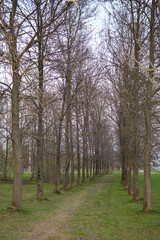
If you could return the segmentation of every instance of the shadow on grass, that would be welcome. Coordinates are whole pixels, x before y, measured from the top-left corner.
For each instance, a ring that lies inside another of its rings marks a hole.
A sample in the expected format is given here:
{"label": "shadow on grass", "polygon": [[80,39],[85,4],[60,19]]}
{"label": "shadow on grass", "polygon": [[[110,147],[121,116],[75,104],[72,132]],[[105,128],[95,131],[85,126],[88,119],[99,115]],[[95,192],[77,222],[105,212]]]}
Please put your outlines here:
{"label": "shadow on grass", "polygon": [[6,213],[7,212],[11,214],[15,214],[16,213],[26,215],[31,214],[31,210],[26,209],[22,208],[24,209],[13,209],[10,207],[8,207],[4,210],[2,211]]}
{"label": "shadow on grass", "polygon": [[156,215],[159,215],[160,214],[160,210],[151,210],[148,212],[144,212],[143,209],[141,210],[137,210],[136,213],[138,215],[154,215],[152,216]]}
{"label": "shadow on grass", "polygon": [[143,197],[138,200],[131,199],[127,202],[132,203],[143,203]]}

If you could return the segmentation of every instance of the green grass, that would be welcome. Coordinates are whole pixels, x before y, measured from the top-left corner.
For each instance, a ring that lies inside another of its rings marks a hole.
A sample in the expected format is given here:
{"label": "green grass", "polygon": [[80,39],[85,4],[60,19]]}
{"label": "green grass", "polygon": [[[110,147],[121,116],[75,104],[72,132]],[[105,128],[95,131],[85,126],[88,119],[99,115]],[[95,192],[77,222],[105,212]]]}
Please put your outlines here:
{"label": "green grass", "polygon": [[[20,211],[14,211],[10,210],[10,206],[13,186],[8,184],[0,184],[0,240],[22,240],[27,233],[32,231],[37,226],[45,222],[45,224],[53,219],[54,224],[54,217],[64,209],[66,203],[72,205],[72,201],[76,201],[76,198],[85,192],[83,202],[75,208],[74,212],[65,223],[65,229],[64,227],[64,223],[58,231],[62,231],[66,235],[66,239],[72,240],[80,238],[85,238],[89,240],[95,239],[108,240],[116,239],[125,240],[153,240],[160,239],[160,172],[155,171],[152,175],[152,196],[153,210],[147,214],[142,212],[143,204],[142,200],[135,202],[132,200],[132,196],[128,196],[127,191],[124,190],[120,180],[120,173],[117,172],[108,176],[98,178],[75,187],[66,191],[62,191],[61,194],[54,194],[54,184],[44,184],[44,191],[45,199],[41,201],[36,200],[36,185],[27,185],[23,186],[23,192],[22,196],[23,202],[23,209]],[[140,173],[140,189],[141,197],[143,197],[143,173]],[[49,235],[48,239],[56,239]],[[110,180],[114,180],[113,184]]]}
{"label": "green grass", "polygon": [[[108,193],[106,195],[106,184],[101,184],[101,191],[97,194],[95,189],[92,194],[84,205],[79,207],[76,212],[73,218],[70,222],[70,229],[68,233],[75,237],[77,236],[81,237],[85,237],[88,239],[97,239],[110,240],[115,239],[126,240],[130,239],[137,240],[143,240],[160,239],[160,173],[155,171],[152,175],[152,192],[153,210],[149,213],[143,213],[142,208],[143,208],[143,204],[142,200],[137,202],[132,201],[132,196],[128,196],[120,182],[120,174],[118,173],[114,174],[115,179],[114,183],[110,185]],[[140,189],[141,195],[143,198],[143,175],[141,172],[139,182],[140,180]]]}

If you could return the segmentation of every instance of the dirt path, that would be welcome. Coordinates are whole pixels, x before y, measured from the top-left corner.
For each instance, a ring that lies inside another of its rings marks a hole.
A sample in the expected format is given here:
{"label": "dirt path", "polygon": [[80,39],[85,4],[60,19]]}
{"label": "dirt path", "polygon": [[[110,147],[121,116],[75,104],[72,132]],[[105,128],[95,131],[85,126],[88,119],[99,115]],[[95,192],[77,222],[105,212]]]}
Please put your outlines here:
{"label": "dirt path", "polygon": [[[38,226],[30,233],[23,239],[26,240],[71,240],[71,239],[67,237],[65,233],[67,229],[67,220],[72,218],[77,208],[86,201],[91,194],[97,194],[102,190],[98,187],[100,183],[101,184],[106,184],[106,192],[108,191],[109,185],[115,180],[110,176],[106,176],[105,178],[96,180],[93,184],[91,184],[86,187],[80,192],[76,193],[70,197],[67,197],[61,208],[57,209],[56,212],[55,216],[47,222],[44,223]],[[97,186],[94,185],[96,184]]]}

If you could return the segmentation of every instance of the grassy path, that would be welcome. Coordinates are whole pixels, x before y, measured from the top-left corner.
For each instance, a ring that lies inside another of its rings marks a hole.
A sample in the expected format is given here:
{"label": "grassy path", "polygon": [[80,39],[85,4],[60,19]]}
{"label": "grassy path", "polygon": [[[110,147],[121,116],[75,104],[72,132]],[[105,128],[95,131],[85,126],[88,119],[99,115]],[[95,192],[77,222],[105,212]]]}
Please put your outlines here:
{"label": "grassy path", "polygon": [[[41,239],[46,239],[63,240],[69,240],[73,239],[72,228],[72,224],[71,220],[73,219],[76,214],[76,213],[82,206],[86,206],[87,202],[91,195],[94,199],[95,197],[93,196],[101,194],[102,188],[102,186],[105,186],[105,194],[107,195],[108,188],[109,186],[113,181],[113,177],[111,176],[105,176],[104,178],[100,178],[96,180],[91,184],[87,184],[86,186],[82,187],[81,191],[75,192],[73,195],[71,192],[70,196],[67,196],[62,205],[58,208],[54,214],[54,217],[50,219],[46,222],[41,224],[37,227],[29,234],[23,239],[25,240],[36,239],[43,240]],[[73,238],[76,239],[84,239],[83,237],[81,238]]]}
{"label": "grassy path", "polygon": [[[36,185],[27,185],[23,186],[23,210],[14,212],[9,209],[12,192],[12,186],[10,185],[0,184],[0,240],[155,240],[160,239],[160,172],[153,172],[152,177],[152,193],[153,211],[147,214],[142,212],[143,203],[143,199],[137,202],[132,201],[132,196],[128,196],[127,192],[123,188],[120,181],[120,172],[119,172],[106,176],[100,177],[75,187],[66,191],[62,191],[61,194],[53,194],[53,184],[44,184],[45,201],[36,201]],[[140,193],[143,197],[143,173],[140,173]]]}

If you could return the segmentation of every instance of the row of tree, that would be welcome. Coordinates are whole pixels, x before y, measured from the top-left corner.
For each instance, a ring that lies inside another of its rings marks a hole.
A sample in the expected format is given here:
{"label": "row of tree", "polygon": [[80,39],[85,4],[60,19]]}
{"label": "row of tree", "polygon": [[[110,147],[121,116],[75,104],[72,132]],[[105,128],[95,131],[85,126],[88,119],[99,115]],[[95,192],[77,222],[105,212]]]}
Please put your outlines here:
{"label": "row of tree", "polygon": [[69,1],[65,2],[61,0],[48,1],[36,0],[23,1],[23,0],[4,1],[2,0],[0,4],[0,40],[1,44],[0,53],[1,85],[0,98],[1,103],[0,108],[0,135],[2,146],[0,150],[3,154],[1,164],[4,179],[7,179],[7,166],[14,169],[14,184],[12,202],[12,209],[20,209],[22,205],[21,194],[22,196],[22,177],[24,168],[29,169],[32,178],[36,178],[37,182],[37,198],[41,200],[44,196],[43,189],[43,184],[44,180],[48,182],[55,182],[55,192],[60,192],[60,182],[62,179],[64,189],[67,189],[70,181],[73,187],[75,183],[75,169],[77,173],[77,182],[88,180],[92,177],[109,172],[109,166],[113,167],[113,158],[117,167],[116,158],[116,151],[114,138],[109,128],[109,122],[106,111],[106,100],[104,87],[101,85],[102,73],[101,67],[94,57],[89,43],[91,31],[89,27],[88,22],[95,12],[95,6],[90,5],[88,1],[82,1],[76,6]]}
{"label": "row of tree", "polygon": [[[88,180],[94,176],[108,172],[110,168],[120,167],[121,161],[123,183],[129,194],[133,194],[133,200],[140,200],[139,190],[138,169],[144,167],[144,211],[146,212],[152,209],[151,196],[151,178],[150,171],[152,159],[159,153],[159,66],[159,28],[160,18],[158,0],[148,0],[110,1],[110,6],[106,8],[108,19],[100,35],[101,42],[97,51],[91,48],[91,42],[92,30],[88,24],[94,15],[97,6],[91,1],[80,1],[77,6],[68,1],[56,0],[52,1],[30,0],[26,3],[22,0],[7,1],[0,3],[0,39],[1,43],[0,56],[1,71],[0,92],[0,134],[1,142],[0,149],[2,161],[0,165],[5,179],[7,178],[7,164],[14,168],[14,187],[12,203],[12,208],[22,208],[21,193],[23,168],[29,169],[32,178],[37,178],[37,199],[43,198],[43,181],[55,182],[55,192],[60,192],[60,181],[63,181],[63,188],[67,189],[70,181],[72,187],[75,183],[75,170],[77,177],[76,182]],[[133,167],[133,190],[131,182],[131,173]]]}
{"label": "row of tree", "polygon": [[[102,59],[105,63],[105,71],[106,75],[110,80],[110,97],[112,118],[116,124],[117,131],[117,135],[119,139],[119,150],[121,158],[122,168],[122,180],[125,188],[128,188],[128,193],[133,195],[133,200],[140,200],[139,187],[138,170],[144,167],[144,199],[143,210],[147,212],[152,209],[151,192],[151,163],[155,156],[159,151],[159,103],[160,77],[159,73],[160,61],[160,37],[159,33],[160,15],[160,10],[158,7],[158,1],[154,0],[142,1],[144,0],[134,0],[122,1],[113,1],[108,9],[108,22],[105,29],[105,42],[102,42],[104,52],[104,47],[107,46],[106,55],[102,54]],[[131,184],[131,171],[133,167],[133,190]]]}

